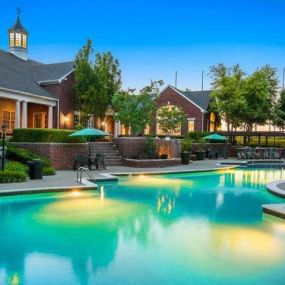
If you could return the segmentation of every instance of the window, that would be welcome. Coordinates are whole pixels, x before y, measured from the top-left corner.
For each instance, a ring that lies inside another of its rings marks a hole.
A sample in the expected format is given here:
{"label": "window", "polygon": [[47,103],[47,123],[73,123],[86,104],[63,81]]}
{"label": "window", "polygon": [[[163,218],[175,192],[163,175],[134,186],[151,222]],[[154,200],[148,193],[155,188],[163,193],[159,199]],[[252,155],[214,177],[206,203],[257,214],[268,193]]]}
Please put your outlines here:
{"label": "window", "polygon": [[14,40],[15,34],[14,33],[10,33],[10,45],[11,47],[15,45],[15,38]]}
{"label": "window", "polygon": [[27,35],[24,34],[22,35],[23,39],[23,43],[22,47],[25,48],[27,48]]}
{"label": "window", "polygon": [[194,132],[195,130],[195,119],[188,119],[188,132]]}
{"label": "window", "polygon": [[3,111],[3,124],[7,129],[11,130],[15,128],[15,112],[5,111]]}
{"label": "window", "polygon": [[16,33],[16,47],[21,47],[22,45],[21,41],[22,37],[23,36],[19,33]]}

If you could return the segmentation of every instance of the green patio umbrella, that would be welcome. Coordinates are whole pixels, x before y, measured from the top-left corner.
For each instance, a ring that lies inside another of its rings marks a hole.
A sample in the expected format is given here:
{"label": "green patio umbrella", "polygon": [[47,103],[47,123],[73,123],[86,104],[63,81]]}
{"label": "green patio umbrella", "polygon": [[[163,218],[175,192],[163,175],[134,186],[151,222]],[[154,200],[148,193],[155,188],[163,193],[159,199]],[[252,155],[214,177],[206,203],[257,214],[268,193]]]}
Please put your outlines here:
{"label": "green patio umbrella", "polygon": [[222,136],[218,134],[213,133],[215,134],[213,134],[203,137],[203,139],[211,141],[217,141],[215,142],[220,141],[225,141],[228,139],[224,136]]}
{"label": "green patio umbrella", "polygon": [[81,130],[80,130],[73,133],[68,136],[73,137],[90,137],[99,137],[110,136],[110,134],[98,129],[92,128],[86,128]]}
{"label": "green patio umbrella", "polygon": [[89,141],[89,157],[90,155],[90,138],[93,137],[101,137],[110,136],[110,134],[104,131],[98,129],[92,128],[86,128],[81,130],[80,130],[73,133],[68,136],[71,137],[88,137]]}

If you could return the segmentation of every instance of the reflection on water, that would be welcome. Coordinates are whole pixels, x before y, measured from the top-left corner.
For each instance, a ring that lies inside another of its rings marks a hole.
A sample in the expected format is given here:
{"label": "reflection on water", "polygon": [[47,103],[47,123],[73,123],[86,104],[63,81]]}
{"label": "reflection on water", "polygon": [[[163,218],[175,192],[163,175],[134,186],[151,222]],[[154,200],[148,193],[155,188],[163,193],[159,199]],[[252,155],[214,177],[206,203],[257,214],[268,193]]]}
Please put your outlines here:
{"label": "reflection on water", "polygon": [[102,183],[97,191],[39,195],[1,198],[0,207],[1,234],[0,239],[0,284],[162,284],[279,284],[285,277],[285,223],[281,220],[262,215],[261,205],[265,203],[280,203],[284,201],[267,193],[264,186],[267,181],[284,178],[283,169],[239,169],[205,173],[124,177],[117,182]]}

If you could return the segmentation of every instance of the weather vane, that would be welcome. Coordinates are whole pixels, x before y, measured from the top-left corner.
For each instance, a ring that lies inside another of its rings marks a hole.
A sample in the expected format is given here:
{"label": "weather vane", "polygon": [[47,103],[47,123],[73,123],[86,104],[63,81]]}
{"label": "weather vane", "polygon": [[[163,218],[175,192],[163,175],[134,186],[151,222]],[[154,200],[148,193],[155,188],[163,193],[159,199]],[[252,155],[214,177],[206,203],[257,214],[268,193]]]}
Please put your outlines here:
{"label": "weather vane", "polygon": [[17,9],[17,16],[19,17],[20,16],[22,12],[20,8],[18,6]]}

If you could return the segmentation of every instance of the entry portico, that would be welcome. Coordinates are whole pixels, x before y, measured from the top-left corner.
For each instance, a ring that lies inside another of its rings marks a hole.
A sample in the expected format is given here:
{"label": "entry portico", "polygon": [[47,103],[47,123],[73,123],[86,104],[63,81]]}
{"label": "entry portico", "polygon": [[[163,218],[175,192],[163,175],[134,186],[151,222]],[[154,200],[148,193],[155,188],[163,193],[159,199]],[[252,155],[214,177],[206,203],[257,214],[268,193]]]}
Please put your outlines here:
{"label": "entry portico", "polygon": [[0,88],[0,125],[5,125],[9,133],[15,128],[49,128],[58,127],[58,120],[56,117],[57,113],[58,100],[41,96],[36,95],[12,90]]}

